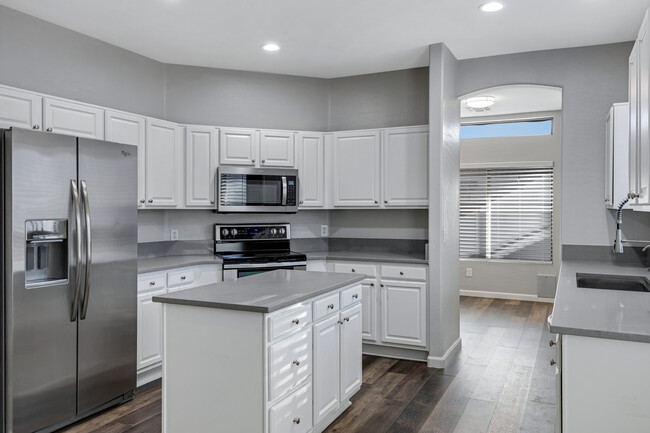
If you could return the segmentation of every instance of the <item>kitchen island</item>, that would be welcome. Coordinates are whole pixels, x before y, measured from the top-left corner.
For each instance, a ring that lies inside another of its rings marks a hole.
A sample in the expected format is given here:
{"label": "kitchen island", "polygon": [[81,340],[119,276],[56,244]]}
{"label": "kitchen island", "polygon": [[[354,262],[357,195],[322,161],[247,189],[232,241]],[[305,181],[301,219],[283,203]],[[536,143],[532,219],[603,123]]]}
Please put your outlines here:
{"label": "kitchen island", "polygon": [[[628,291],[623,289],[630,286],[630,282],[640,281],[639,286],[649,287],[647,279],[650,275],[647,268],[637,264],[596,261],[562,261],[553,313],[549,321],[551,332],[558,334],[557,344],[556,371],[558,377],[557,408],[561,410],[562,433],[600,432],[607,433],[615,431],[638,432],[650,432],[650,415],[647,410],[647,398],[650,382],[650,293],[646,291]],[[598,286],[611,288],[593,288]]]}
{"label": "kitchen island", "polygon": [[232,281],[210,285],[157,297],[152,300],[163,303],[164,311],[163,414],[163,432],[173,433],[182,431],[205,432],[316,433],[322,431],[350,405],[350,398],[361,386],[361,282],[366,275],[282,270],[277,270]]}

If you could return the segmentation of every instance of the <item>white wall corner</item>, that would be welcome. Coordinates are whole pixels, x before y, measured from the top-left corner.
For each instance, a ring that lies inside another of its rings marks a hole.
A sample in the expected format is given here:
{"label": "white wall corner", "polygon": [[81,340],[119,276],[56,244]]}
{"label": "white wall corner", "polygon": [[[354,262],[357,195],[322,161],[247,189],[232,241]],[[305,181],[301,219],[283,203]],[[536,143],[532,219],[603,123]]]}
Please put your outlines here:
{"label": "white wall corner", "polygon": [[429,355],[427,359],[427,366],[430,368],[434,368],[443,369],[446,367],[447,361],[456,351],[460,349],[462,345],[462,341],[460,336],[450,347],[445,353],[442,357],[433,356]]}

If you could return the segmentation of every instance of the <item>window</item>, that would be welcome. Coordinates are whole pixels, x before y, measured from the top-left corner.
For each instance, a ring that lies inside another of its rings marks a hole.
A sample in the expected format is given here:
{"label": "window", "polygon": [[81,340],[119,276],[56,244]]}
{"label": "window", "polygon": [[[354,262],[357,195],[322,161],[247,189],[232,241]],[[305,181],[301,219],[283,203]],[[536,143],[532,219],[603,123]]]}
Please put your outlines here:
{"label": "window", "polygon": [[498,259],[536,261],[552,261],[553,170],[553,166],[535,167],[480,168],[461,168],[460,175],[460,258]]}
{"label": "window", "polygon": [[538,120],[517,121],[489,123],[467,124],[461,125],[460,130],[460,139],[485,138],[506,137],[552,135],[552,119],[540,119]]}

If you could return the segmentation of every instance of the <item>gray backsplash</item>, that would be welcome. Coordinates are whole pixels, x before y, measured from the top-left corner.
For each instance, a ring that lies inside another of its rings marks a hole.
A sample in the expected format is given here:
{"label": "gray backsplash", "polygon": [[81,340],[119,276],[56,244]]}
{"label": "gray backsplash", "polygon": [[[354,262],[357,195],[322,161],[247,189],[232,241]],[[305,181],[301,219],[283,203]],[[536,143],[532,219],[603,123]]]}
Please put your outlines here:
{"label": "gray backsplash", "polygon": [[646,253],[642,251],[642,247],[638,247],[624,246],[624,254],[613,254],[611,246],[596,246],[574,245],[562,245],[562,260],[596,261],[610,263],[637,263],[641,266],[644,266]]}
{"label": "gray backsplash", "polygon": [[193,241],[167,241],[138,243],[138,258],[145,258],[171,256],[176,256],[202,254],[214,254],[214,240],[195,240]]}

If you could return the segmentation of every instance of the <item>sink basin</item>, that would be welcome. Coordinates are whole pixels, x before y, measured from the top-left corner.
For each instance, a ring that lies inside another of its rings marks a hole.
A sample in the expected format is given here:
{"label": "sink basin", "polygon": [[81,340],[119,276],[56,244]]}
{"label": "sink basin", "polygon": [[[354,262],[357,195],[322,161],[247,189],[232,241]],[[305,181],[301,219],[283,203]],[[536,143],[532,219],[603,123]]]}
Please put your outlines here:
{"label": "sink basin", "polygon": [[577,273],[576,276],[577,286],[583,288],[614,290],[637,292],[650,292],[650,282],[646,277],[638,276],[607,275],[603,274],[591,274]]}

